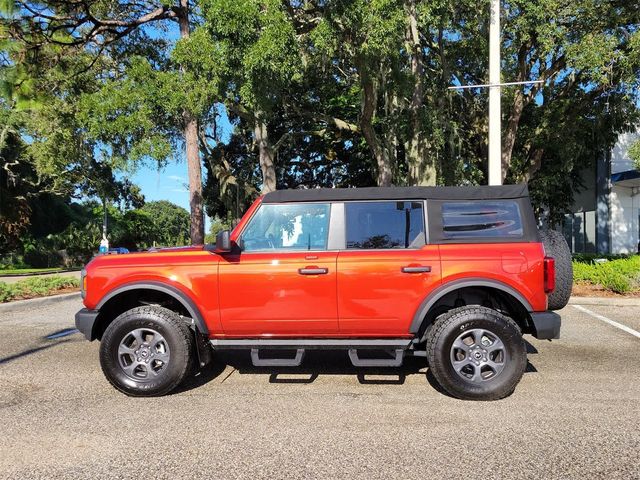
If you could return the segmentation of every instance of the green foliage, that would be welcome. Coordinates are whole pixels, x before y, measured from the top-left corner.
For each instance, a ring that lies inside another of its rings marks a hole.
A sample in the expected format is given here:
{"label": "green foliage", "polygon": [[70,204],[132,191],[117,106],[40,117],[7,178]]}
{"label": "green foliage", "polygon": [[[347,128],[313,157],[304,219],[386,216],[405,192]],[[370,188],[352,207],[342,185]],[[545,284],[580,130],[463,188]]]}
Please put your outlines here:
{"label": "green foliage", "polygon": [[[116,180],[115,171],[132,171],[142,163],[164,164],[177,158],[175,152],[183,147],[185,111],[198,119],[200,153],[206,169],[205,198],[208,214],[222,218],[239,216],[261,190],[265,157],[273,161],[278,188],[375,185],[378,156],[388,161],[395,185],[417,181],[411,169],[413,161],[435,168],[438,184],[478,184],[487,182],[487,90],[449,91],[449,85],[486,83],[488,4],[471,0],[415,2],[411,0],[300,2],[273,0],[201,0],[191,3],[191,34],[177,41],[167,31],[181,12],[175,1],[19,2],[32,8],[13,8],[14,2],[1,2],[0,35],[1,64],[0,85],[4,99],[0,148],[3,157],[19,161],[6,174],[22,180],[8,189],[2,180],[3,225],[0,229],[0,251],[5,251],[29,231],[35,237],[60,234],[71,222],[61,222],[59,228],[29,228],[28,215],[39,210],[32,197],[44,191],[57,194],[68,204],[77,193],[140,208],[142,198],[131,183]],[[543,84],[503,89],[504,138],[513,137],[506,182],[528,182],[539,214],[556,224],[573,201],[573,192],[582,188],[579,173],[610,148],[619,132],[628,130],[638,119],[638,72],[640,68],[640,15],[632,2],[603,2],[599,0],[514,0],[503,4],[503,81],[541,79]],[[182,244],[175,229],[170,238],[161,237],[144,211],[114,216],[113,241],[144,247],[151,241]],[[135,22],[160,4],[166,7],[152,24]],[[229,117],[234,131],[221,133],[218,119],[223,112]],[[98,19],[119,20],[92,37]],[[634,145],[629,154],[640,163],[640,146]],[[410,37],[414,19],[417,33]],[[419,139],[421,150],[411,146]]]}
{"label": "green foliage", "polygon": [[[44,232],[37,236],[23,235],[16,250],[21,254],[8,257],[8,261],[0,263],[7,268],[33,267],[44,268],[63,266],[80,266],[88,262],[97,251],[102,235],[103,206],[95,202],[87,202],[83,204],[62,205],[66,207],[66,225],[52,232]],[[189,214],[185,209],[166,201],[148,202],[140,209],[121,209],[113,205],[108,205],[108,238],[112,247],[125,247],[131,251],[144,250],[154,245],[161,246],[179,246],[187,244],[189,240]]]}
{"label": "green foliage", "polygon": [[86,94],[80,99],[78,117],[87,128],[88,135],[103,144],[109,146],[116,165],[121,169],[134,170],[138,164],[146,158],[154,159],[161,166],[173,157],[181,123],[182,105],[185,99],[178,94],[182,91],[176,71],[163,72],[155,70],[148,60],[135,56],[126,68],[124,78],[106,80],[97,90]]}
{"label": "green foliage", "polygon": [[20,299],[29,298],[52,295],[61,290],[79,287],[79,280],[75,278],[59,276],[55,276],[38,277],[25,280],[10,284],[4,282],[0,282],[0,303]]}
{"label": "green foliage", "polygon": [[142,207],[141,211],[150,215],[154,228],[152,239],[158,246],[181,246],[189,244],[190,215],[185,209],[167,201],[153,201],[147,203]]}
{"label": "green foliage", "polygon": [[600,285],[606,289],[617,293],[624,294],[640,290],[640,255],[622,258],[601,262],[594,261],[595,259],[587,258],[578,260],[574,259],[573,264],[574,281],[579,283],[582,282],[594,285]]}
{"label": "green foliage", "polygon": [[640,170],[640,140],[636,140],[630,147],[628,151],[629,157],[633,160],[635,167],[635,168]]}
{"label": "green foliage", "polygon": [[[187,244],[189,240],[189,214],[185,209],[167,201],[147,202],[142,208],[123,211],[113,206],[108,207],[108,236],[111,247],[124,247],[131,251],[144,250],[154,246],[181,246]],[[96,206],[93,211],[96,224],[101,224],[102,212],[102,207]],[[93,253],[97,248],[101,235],[93,245]]]}
{"label": "green foliage", "polygon": [[51,245],[50,239],[38,240],[26,241],[23,245],[23,253],[25,263],[36,268],[47,268],[56,267],[62,264],[62,257],[58,251]]}
{"label": "green foliage", "polygon": [[232,216],[230,211],[225,219],[215,218],[210,227],[210,231],[205,238],[205,244],[215,244],[217,234],[222,231],[227,230],[232,230],[234,227],[234,222]]}

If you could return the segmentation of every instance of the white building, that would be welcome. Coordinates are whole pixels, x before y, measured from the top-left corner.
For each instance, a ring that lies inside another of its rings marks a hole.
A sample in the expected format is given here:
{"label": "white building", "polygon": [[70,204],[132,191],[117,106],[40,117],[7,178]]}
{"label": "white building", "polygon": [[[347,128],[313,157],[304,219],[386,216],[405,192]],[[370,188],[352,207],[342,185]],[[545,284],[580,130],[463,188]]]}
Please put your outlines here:
{"label": "white building", "polygon": [[588,253],[639,253],[640,231],[640,171],[636,169],[628,154],[629,147],[640,138],[640,129],[634,133],[621,134],[615,146],[608,156],[597,161],[596,168],[585,171],[582,176],[587,189],[575,196],[572,213],[565,216],[563,232],[573,252]]}

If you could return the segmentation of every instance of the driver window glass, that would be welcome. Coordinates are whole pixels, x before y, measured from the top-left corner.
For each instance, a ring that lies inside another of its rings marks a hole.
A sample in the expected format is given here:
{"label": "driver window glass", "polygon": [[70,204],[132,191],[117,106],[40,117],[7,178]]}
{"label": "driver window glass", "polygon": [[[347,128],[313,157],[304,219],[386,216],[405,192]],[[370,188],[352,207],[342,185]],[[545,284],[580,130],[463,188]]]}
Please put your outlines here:
{"label": "driver window glass", "polygon": [[252,219],[242,235],[244,252],[279,250],[289,251],[312,250],[327,250],[330,205],[326,204],[307,203],[309,204],[263,204]]}

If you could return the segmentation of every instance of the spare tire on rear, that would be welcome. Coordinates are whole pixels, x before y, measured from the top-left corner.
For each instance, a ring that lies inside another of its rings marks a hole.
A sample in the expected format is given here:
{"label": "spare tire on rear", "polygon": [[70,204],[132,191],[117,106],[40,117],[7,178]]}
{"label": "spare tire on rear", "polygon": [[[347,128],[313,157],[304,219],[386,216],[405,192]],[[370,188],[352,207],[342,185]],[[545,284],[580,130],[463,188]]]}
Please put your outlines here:
{"label": "spare tire on rear", "polygon": [[567,304],[571,295],[573,280],[573,273],[571,251],[563,235],[559,232],[552,230],[540,230],[539,232],[544,246],[546,255],[554,258],[555,262],[555,289],[548,297],[548,308],[551,310],[558,310],[564,308]]}

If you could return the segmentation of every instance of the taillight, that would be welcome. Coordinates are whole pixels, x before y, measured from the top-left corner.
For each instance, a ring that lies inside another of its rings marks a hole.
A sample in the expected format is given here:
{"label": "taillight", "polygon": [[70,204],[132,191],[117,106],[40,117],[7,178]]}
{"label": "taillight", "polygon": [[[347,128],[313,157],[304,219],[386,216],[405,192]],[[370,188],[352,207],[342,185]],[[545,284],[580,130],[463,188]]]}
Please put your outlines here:
{"label": "taillight", "polygon": [[546,294],[553,292],[555,288],[555,261],[553,257],[544,257],[544,289]]}

